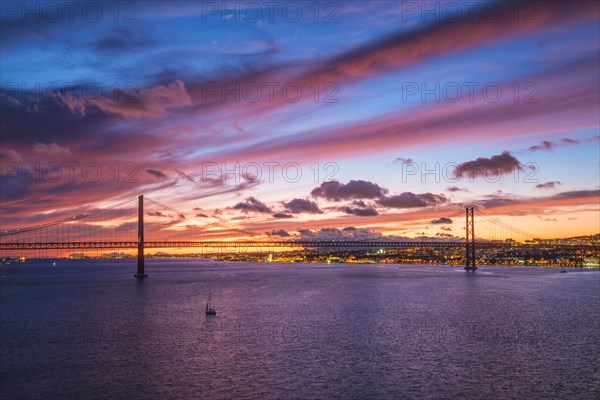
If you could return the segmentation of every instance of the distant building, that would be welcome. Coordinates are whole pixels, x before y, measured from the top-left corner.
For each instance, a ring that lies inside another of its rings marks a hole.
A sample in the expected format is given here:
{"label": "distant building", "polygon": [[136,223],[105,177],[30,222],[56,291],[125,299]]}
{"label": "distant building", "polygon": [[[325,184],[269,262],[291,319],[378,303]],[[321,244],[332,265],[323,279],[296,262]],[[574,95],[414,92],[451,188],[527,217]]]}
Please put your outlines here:
{"label": "distant building", "polygon": [[586,268],[599,268],[600,266],[600,259],[595,257],[591,257],[589,258],[585,258],[584,257],[582,266]]}

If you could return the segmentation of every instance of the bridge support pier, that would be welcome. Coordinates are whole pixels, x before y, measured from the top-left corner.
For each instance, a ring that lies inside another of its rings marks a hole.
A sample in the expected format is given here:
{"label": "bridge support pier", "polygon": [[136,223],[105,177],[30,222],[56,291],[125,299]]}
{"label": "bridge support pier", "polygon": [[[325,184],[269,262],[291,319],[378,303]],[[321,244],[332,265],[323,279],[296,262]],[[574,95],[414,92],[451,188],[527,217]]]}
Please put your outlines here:
{"label": "bridge support pier", "polygon": [[137,273],[133,276],[139,279],[147,278],[145,277],[149,276],[144,272],[144,224],[143,219],[144,215],[143,204],[143,194],[138,197],[138,243],[137,266]]}
{"label": "bridge support pier", "polygon": [[466,253],[465,270],[468,271],[472,270],[473,271],[477,270],[476,264],[475,253],[475,246],[474,223],[474,207],[465,207],[466,215],[466,236],[465,249]]}

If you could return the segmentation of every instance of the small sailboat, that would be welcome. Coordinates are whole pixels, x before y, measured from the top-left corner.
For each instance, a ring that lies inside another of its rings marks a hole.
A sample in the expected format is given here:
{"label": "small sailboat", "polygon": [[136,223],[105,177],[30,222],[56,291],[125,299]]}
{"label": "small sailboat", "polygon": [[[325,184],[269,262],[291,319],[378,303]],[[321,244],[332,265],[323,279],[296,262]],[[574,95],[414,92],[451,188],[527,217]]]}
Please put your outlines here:
{"label": "small sailboat", "polygon": [[205,311],[206,315],[217,315],[217,311],[214,309],[210,307],[211,292],[210,294],[209,292],[209,297],[207,302],[206,305],[206,309]]}

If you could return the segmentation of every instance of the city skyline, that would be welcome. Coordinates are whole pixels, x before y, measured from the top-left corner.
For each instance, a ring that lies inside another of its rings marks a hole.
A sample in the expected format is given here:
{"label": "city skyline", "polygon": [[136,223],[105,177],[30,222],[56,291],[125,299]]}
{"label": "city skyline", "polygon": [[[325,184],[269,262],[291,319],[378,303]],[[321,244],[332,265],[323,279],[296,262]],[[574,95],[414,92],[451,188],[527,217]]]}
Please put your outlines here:
{"label": "city skyline", "polygon": [[542,238],[590,235],[599,233],[599,117],[598,4],[594,2],[533,2],[532,8],[517,2],[379,2],[288,3],[288,7],[270,7],[221,9],[222,3],[173,3],[166,9],[153,2],[119,4],[117,10],[102,3],[100,15],[86,8],[60,9],[60,15],[43,3],[3,3],[0,41],[2,170],[1,216],[3,228],[23,227],[65,218],[145,193],[192,216],[206,238],[302,237],[302,231],[327,232],[353,227],[366,237],[457,235],[435,221],[471,204],[500,220]]}

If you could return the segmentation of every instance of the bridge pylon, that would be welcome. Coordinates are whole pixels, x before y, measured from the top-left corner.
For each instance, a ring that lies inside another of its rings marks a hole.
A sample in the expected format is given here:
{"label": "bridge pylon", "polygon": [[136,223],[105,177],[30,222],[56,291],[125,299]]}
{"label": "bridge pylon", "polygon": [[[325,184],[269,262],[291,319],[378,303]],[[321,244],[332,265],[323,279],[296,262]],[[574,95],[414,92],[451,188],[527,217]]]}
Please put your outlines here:
{"label": "bridge pylon", "polygon": [[143,201],[144,203],[143,194],[138,197],[138,238],[137,245],[138,250],[137,259],[137,273],[133,276],[140,279],[146,278],[148,275],[144,271],[144,216]]}
{"label": "bridge pylon", "polygon": [[466,255],[465,266],[464,270],[468,271],[472,270],[473,271],[477,270],[476,264],[475,251],[474,216],[474,207],[465,207],[466,217],[466,234],[465,249]]}

